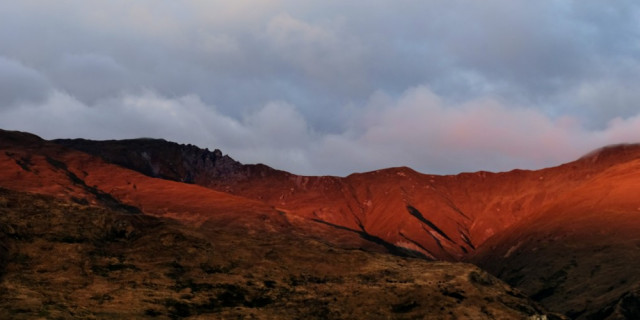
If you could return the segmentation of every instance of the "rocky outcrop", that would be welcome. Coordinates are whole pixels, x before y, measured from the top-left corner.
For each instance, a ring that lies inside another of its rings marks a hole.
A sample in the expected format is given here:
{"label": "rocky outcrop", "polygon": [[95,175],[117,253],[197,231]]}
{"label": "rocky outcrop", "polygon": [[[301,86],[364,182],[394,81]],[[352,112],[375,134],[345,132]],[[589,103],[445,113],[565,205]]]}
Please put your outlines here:
{"label": "rocky outcrop", "polygon": [[29,146],[39,146],[45,143],[45,140],[33,134],[24,132],[17,131],[13,131],[0,129],[0,148],[12,147],[16,145]]}
{"label": "rocky outcrop", "polygon": [[207,186],[216,185],[230,181],[242,181],[266,171],[270,172],[275,170],[263,165],[243,165],[217,149],[213,151],[199,148],[189,144],[185,145],[158,139],[140,138],[142,139],[97,141],[78,139],[68,139],[52,140],[57,144],[98,156],[107,161],[142,173],[146,175],[170,180]]}

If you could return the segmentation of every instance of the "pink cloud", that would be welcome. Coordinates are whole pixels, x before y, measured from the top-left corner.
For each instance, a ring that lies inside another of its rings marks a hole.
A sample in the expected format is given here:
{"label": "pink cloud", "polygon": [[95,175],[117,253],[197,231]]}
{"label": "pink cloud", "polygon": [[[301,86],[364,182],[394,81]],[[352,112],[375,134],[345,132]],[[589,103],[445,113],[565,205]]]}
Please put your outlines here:
{"label": "pink cloud", "polygon": [[[334,137],[326,141],[326,149],[339,148],[342,152],[353,153],[348,158],[357,158],[356,153],[367,159],[375,159],[363,164],[369,169],[391,166],[407,165],[423,171],[455,173],[461,171],[489,170],[498,171],[520,168],[537,168],[556,165],[576,159],[591,150],[609,144],[640,141],[640,117],[613,120],[605,130],[589,130],[582,126],[577,118],[567,116],[553,118],[536,109],[506,104],[492,97],[484,97],[457,104],[448,103],[426,87],[418,87],[407,90],[399,99],[385,99],[389,103],[384,107],[374,103],[362,119],[366,124],[359,135]],[[379,98],[375,101],[385,101]]]}

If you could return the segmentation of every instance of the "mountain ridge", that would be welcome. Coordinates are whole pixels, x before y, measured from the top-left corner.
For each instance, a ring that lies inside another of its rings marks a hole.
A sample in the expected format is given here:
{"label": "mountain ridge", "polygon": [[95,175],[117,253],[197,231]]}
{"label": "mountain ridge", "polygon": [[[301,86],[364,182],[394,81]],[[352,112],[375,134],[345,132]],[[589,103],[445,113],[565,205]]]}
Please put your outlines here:
{"label": "mountain ridge", "polygon": [[[299,176],[262,165],[244,165],[219,152],[213,152],[214,158],[208,158],[209,152],[190,145],[180,145],[157,140],[156,149],[133,148],[135,154],[127,153],[132,159],[113,158],[113,152],[104,152],[111,149],[121,150],[123,142],[111,141],[94,142],[87,140],[57,140],[56,142],[72,148],[80,141],[79,150],[93,153],[106,160],[143,173],[147,170],[138,163],[145,153],[155,154],[155,162],[148,159],[146,167],[158,167],[163,172],[186,172],[182,168],[198,161],[179,162],[175,148],[187,148],[190,152],[206,156],[213,165],[192,166],[188,176],[173,176],[170,180],[183,181],[191,179],[193,183],[216,190],[260,201],[285,211],[294,211],[300,216],[329,225],[336,225],[367,234],[372,230],[374,235],[389,233],[380,226],[392,223],[385,217],[401,215],[405,217],[394,229],[401,230],[391,237],[391,243],[397,242],[436,259],[457,260],[467,255],[483,242],[521,218],[552,204],[567,186],[581,184],[608,165],[618,154],[618,161],[623,162],[640,156],[640,147],[636,145],[621,145],[601,148],[569,163],[539,170],[515,170],[497,173],[482,171],[452,175],[436,175],[420,173],[408,167],[389,168],[342,177],[326,176]],[[422,228],[402,231],[404,225],[416,220],[422,222]],[[495,193],[512,195],[512,199],[505,198],[500,204],[491,199]],[[548,179],[563,180],[563,189],[544,180]],[[441,212],[427,219],[422,214],[415,215],[423,211]],[[374,199],[385,199],[381,209],[376,208]],[[221,160],[227,161],[222,171],[215,164]],[[527,193],[533,189],[550,190],[532,195]],[[482,212],[478,218],[464,212]],[[429,237],[425,240],[414,240],[425,233]],[[387,210],[392,206],[395,214],[380,213]],[[125,140],[125,144],[135,144],[138,140]],[[477,191],[483,188],[493,188],[488,192]],[[468,197],[481,204],[468,203]],[[451,221],[451,216],[457,216],[459,220]],[[502,214],[503,209],[511,214]],[[430,198],[423,204],[425,196]]]}

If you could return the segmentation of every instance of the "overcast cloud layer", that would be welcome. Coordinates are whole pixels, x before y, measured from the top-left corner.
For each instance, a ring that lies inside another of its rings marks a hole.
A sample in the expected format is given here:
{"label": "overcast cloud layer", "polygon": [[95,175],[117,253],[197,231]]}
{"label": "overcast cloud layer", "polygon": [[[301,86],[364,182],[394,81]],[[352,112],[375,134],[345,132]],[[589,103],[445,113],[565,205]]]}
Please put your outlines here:
{"label": "overcast cloud layer", "polygon": [[334,1],[237,0],[233,1],[185,0],[181,1],[129,0],[80,1],[11,0],[0,2],[0,128],[34,132],[46,138],[87,138],[100,139],[154,137],[219,149],[244,163],[260,162],[299,174],[346,174],[394,166],[409,166],[422,172],[435,173],[544,167],[571,161],[595,148],[614,143],[640,142],[640,4],[634,1],[526,1],[522,0]]}

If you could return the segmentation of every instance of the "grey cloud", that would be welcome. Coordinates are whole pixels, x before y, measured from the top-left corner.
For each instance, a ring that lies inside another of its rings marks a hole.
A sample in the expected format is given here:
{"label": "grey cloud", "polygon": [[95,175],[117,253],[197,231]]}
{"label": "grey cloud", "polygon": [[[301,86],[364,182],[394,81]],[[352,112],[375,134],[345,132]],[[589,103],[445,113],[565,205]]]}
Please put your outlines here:
{"label": "grey cloud", "polygon": [[343,87],[347,93],[356,90],[364,80],[364,69],[361,63],[364,52],[357,39],[343,33],[338,22],[333,22],[331,26],[327,27],[312,25],[294,18],[287,14],[281,14],[270,20],[267,26],[266,33],[269,43],[273,49],[276,56],[284,61],[288,61],[292,67],[301,71],[305,78],[313,79],[332,89],[329,91],[340,91]]}
{"label": "grey cloud", "polygon": [[97,54],[88,54],[78,55],[66,54],[50,69],[49,73],[52,80],[57,84],[58,88],[71,94],[86,103],[92,104],[101,99],[114,96],[127,89],[131,89],[134,85],[129,83],[128,72],[111,57]]}
{"label": "grey cloud", "polygon": [[39,72],[24,65],[19,62],[0,56],[0,108],[7,108],[22,103],[39,103],[46,99],[50,91],[50,86],[47,80]]}
{"label": "grey cloud", "polygon": [[393,166],[407,165],[423,172],[436,173],[456,173],[462,171],[489,170],[498,171],[516,168],[540,168],[573,160],[593,149],[607,144],[636,141],[640,134],[640,116],[613,119],[602,131],[585,128],[573,117],[553,119],[536,109],[507,105],[490,97],[482,97],[459,104],[451,104],[424,85],[409,89],[396,98],[377,93],[360,113],[352,117],[353,127],[337,134],[318,134],[309,126],[301,113],[292,105],[281,102],[270,102],[239,120],[225,115],[214,106],[206,104],[196,96],[166,97],[150,91],[139,94],[126,94],[111,100],[102,100],[90,107],[71,96],[61,92],[54,92],[46,102],[40,105],[27,105],[3,111],[0,123],[2,128],[28,130],[48,138],[72,137],[103,138],[126,138],[148,136],[164,138],[183,143],[190,143],[209,148],[220,148],[242,162],[249,163],[260,162],[301,174],[345,174]]}

